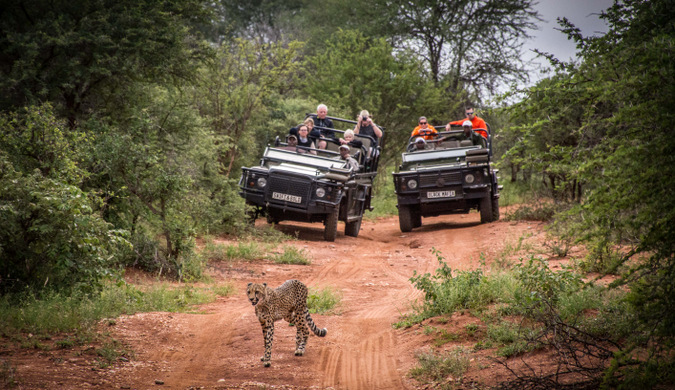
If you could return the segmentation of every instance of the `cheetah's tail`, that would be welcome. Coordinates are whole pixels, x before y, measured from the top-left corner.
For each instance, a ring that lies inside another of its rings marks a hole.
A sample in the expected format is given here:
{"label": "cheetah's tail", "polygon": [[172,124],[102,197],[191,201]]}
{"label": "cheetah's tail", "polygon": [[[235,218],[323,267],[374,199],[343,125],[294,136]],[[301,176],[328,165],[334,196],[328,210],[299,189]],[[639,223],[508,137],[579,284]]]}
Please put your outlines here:
{"label": "cheetah's tail", "polygon": [[325,337],[327,333],[327,329],[326,328],[320,329],[316,326],[313,320],[310,315],[309,311],[306,308],[305,313],[305,318],[308,325],[311,331],[316,335],[320,337]]}

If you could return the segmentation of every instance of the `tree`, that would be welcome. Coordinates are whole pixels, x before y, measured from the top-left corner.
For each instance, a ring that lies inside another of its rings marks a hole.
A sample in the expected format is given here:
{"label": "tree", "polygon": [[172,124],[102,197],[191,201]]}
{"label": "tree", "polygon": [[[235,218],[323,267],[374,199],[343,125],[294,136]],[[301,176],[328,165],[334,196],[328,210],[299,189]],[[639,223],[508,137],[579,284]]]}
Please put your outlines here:
{"label": "tree", "polygon": [[0,167],[0,247],[0,294],[30,290],[35,292],[45,289],[68,291],[76,289],[92,291],[100,287],[103,279],[110,275],[117,261],[117,253],[127,247],[126,232],[114,228],[102,218],[98,211],[96,192],[84,192],[76,185],[82,182],[84,172],[76,166],[81,157],[78,152],[84,139],[67,131],[65,123],[55,118],[48,104],[38,107],[30,107],[20,112],[0,116]]}
{"label": "tree", "polygon": [[22,0],[3,7],[0,17],[0,87],[4,92],[0,100],[0,111],[41,101],[51,101],[58,112],[66,116],[71,128],[88,113],[105,103],[101,96],[107,96],[120,87],[138,80],[168,81],[189,78],[194,72],[196,60],[207,55],[209,51],[195,38],[192,26],[209,18],[203,0],[174,1],[136,0],[84,0],[75,2],[62,0],[53,1],[43,0],[30,1]]}
{"label": "tree", "polygon": [[[613,287],[628,287],[628,310],[635,315],[629,338],[612,340],[621,347],[616,351],[604,375],[605,386],[615,388],[656,387],[660,384],[671,385],[674,381],[675,315],[671,309],[675,298],[675,197],[671,194],[675,185],[675,141],[673,137],[675,97],[675,10],[669,0],[629,0],[616,3],[601,15],[609,24],[609,32],[599,37],[583,37],[569,21],[561,20],[564,29],[577,44],[579,63],[571,64],[553,61],[560,68],[557,76],[528,90],[524,101],[517,106],[513,120],[521,124],[521,138],[513,150],[531,151],[535,157],[548,158],[550,171],[583,185],[582,200],[557,216],[557,224],[566,228],[566,235],[590,247],[590,267],[607,272],[620,272],[620,278],[613,283]],[[551,161],[550,154],[556,154],[556,161]]]}
{"label": "tree", "polygon": [[[219,160],[222,165],[222,173],[228,177],[232,174],[238,177],[241,159],[258,159],[262,148],[274,138],[268,124],[271,109],[268,105],[274,98],[291,92],[303,70],[299,56],[302,45],[296,41],[286,45],[279,43],[265,44],[243,39],[237,39],[227,45],[218,48],[216,60],[208,67],[201,70],[201,84],[194,91],[194,98],[204,118],[209,122],[209,126],[219,145]],[[295,113],[298,117],[304,113]]]}
{"label": "tree", "polygon": [[421,111],[429,117],[441,116],[442,109],[452,104],[445,94],[424,76],[421,63],[413,56],[402,53],[395,57],[392,47],[382,38],[377,39],[369,38],[357,31],[347,31],[339,30],[332,39],[326,41],[321,55],[307,57],[308,71],[315,76],[306,79],[305,92],[317,101],[326,103],[331,108],[331,112],[343,112],[348,119],[355,118],[361,110],[366,109],[373,115],[375,122],[387,128],[382,142],[385,157],[380,166],[386,165],[387,161],[400,154],[401,146],[407,141]]}
{"label": "tree", "polygon": [[359,6],[354,4],[355,22],[360,24],[356,27],[372,36],[386,37],[397,49],[407,49],[424,59],[433,80],[438,84],[442,80],[447,80],[449,93],[454,94],[466,89],[474,93],[493,92],[500,83],[513,80],[524,80],[527,76],[521,57],[521,48],[524,40],[529,38],[528,30],[536,28],[535,21],[539,20],[539,15],[533,8],[534,0],[463,0],[457,1],[435,0],[412,1],[396,0],[370,2]]}

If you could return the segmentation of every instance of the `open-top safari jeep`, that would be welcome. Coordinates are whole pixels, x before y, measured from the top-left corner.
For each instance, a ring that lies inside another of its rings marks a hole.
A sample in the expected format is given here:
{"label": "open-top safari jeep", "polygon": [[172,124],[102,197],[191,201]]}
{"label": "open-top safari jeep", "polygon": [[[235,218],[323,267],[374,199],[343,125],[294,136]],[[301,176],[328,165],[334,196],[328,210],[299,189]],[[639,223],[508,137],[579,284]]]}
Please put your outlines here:
{"label": "open-top safari jeep", "polygon": [[[259,167],[242,167],[242,175],[239,183],[240,193],[250,207],[250,219],[254,221],[258,216],[266,216],[269,223],[276,223],[286,220],[306,222],[324,222],[324,240],[334,241],[337,235],[338,221],[345,221],[345,235],[358,237],[364,210],[371,210],[372,184],[375,177],[379,150],[370,146],[376,143],[371,137],[355,135],[363,144],[361,148],[351,147],[349,152],[359,163],[358,171],[349,169],[345,160],[340,160],[338,139],[326,138],[326,149],[294,147],[278,138],[273,145],[269,145],[264,152]],[[329,118],[340,124],[353,124],[356,122],[337,118]],[[331,129],[338,138],[344,130]]]}
{"label": "open-top safari jeep", "polygon": [[479,210],[481,223],[491,222],[499,219],[499,189],[497,171],[491,166],[492,146],[492,137],[489,127],[484,132],[488,137],[481,136],[481,145],[476,145],[464,136],[462,130],[437,128],[442,131],[424,142],[424,148],[418,148],[413,137],[406,145],[406,151],[402,155],[402,162],[397,172],[393,173],[395,189],[397,195],[400,230],[404,233],[422,225],[422,217],[427,217],[458,213],[467,213],[472,209]]}

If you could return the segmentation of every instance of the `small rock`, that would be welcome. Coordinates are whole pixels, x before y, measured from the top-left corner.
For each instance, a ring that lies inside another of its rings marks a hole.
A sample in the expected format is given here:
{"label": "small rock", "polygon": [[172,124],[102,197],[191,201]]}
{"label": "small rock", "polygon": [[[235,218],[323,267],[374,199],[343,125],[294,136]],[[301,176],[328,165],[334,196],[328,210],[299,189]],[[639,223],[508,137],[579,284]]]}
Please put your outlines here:
{"label": "small rock", "polygon": [[155,380],[154,384],[155,383],[157,385],[163,385],[164,383],[164,381],[160,380]]}

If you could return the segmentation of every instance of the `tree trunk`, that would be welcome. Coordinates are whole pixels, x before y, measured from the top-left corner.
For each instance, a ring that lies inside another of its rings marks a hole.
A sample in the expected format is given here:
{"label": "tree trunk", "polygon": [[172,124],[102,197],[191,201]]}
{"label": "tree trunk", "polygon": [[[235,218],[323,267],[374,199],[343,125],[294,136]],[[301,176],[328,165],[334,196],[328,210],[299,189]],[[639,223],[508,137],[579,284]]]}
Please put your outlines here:
{"label": "tree trunk", "polygon": [[510,164],[511,168],[511,182],[516,182],[517,180],[517,175],[519,170],[519,166],[515,164],[512,163]]}

